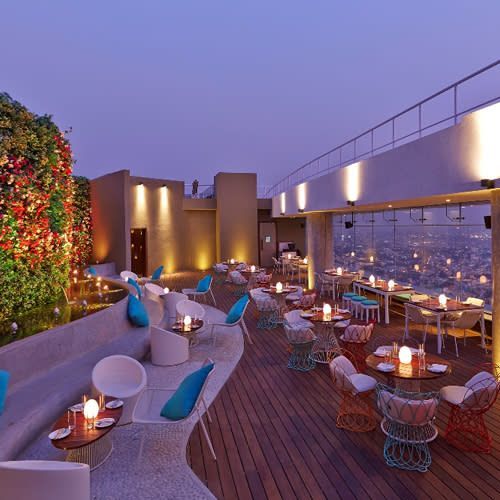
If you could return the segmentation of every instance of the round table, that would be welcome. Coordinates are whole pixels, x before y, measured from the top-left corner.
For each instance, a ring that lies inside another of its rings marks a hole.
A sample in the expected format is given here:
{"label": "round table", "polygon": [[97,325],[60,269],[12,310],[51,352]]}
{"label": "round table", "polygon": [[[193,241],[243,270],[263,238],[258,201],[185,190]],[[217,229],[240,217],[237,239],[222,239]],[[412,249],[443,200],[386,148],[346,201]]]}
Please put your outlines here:
{"label": "round table", "polygon": [[199,330],[204,326],[203,320],[199,319],[193,319],[191,325],[187,328],[182,321],[176,321],[172,326],[172,331],[178,334],[187,338],[189,342],[190,346],[194,346],[198,344],[198,340],[196,335]]}
{"label": "round table", "polygon": [[404,364],[400,363],[399,358],[392,358],[391,361],[395,366],[395,370],[391,372],[385,372],[377,369],[377,364],[384,362],[384,358],[370,354],[366,359],[366,363],[367,367],[381,374],[386,374],[388,385],[394,385],[410,392],[419,392],[420,388],[421,382],[427,380],[433,380],[451,374],[451,363],[436,355],[426,353],[426,367],[433,363],[447,365],[447,371],[440,373],[432,372],[427,369],[419,370],[419,361],[417,355],[413,355],[411,364]]}
{"label": "round table", "polygon": [[283,324],[284,320],[284,311],[285,313],[287,308],[286,303],[286,297],[288,294],[296,292],[299,288],[294,286],[290,286],[287,288],[283,287],[282,291],[278,293],[274,285],[269,288],[262,289],[262,292],[266,293],[273,296],[277,300],[278,306],[278,316],[276,322],[279,324]]}
{"label": "round table", "polygon": [[[100,410],[97,419],[108,418],[114,418],[115,423],[108,427],[102,428],[87,429],[87,423],[82,412],[75,412],[75,427],[67,437],[57,440],[51,440],[53,446],[62,450],[68,451],[66,461],[89,464],[91,471],[100,466],[111,454],[113,447],[111,438],[109,433],[117,424],[122,414],[123,407],[114,409],[108,409]],[[52,430],[68,427],[67,415],[67,411],[54,423]],[[114,400],[115,398],[106,397],[106,403]]]}
{"label": "round table", "polygon": [[335,354],[339,349],[339,345],[334,330],[335,325],[339,322],[349,320],[352,316],[350,312],[340,313],[335,313],[332,311],[330,318],[325,317],[322,310],[311,314],[306,313],[300,314],[303,319],[314,323],[317,339],[312,348],[311,355],[315,362],[323,364],[329,364]]}

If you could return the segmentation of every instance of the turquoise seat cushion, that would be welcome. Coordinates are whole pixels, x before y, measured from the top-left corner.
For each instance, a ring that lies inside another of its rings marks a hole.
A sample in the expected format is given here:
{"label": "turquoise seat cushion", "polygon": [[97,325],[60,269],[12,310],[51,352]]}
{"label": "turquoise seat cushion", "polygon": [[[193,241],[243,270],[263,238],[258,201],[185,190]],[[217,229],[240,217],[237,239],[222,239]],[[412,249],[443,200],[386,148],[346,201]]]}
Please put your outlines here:
{"label": "turquoise seat cushion", "polygon": [[165,266],[161,265],[152,273],[152,280],[159,280],[161,277],[164,267]]}
{"label": "turquoise seat cushion", "polygon": [[175,392],[165,404],[159,414],[166,419],[177,421],[185,418],[190,414],[194,407],[204,384],[208,376],[214,367],[214,363],[210,363],[187,376],[181,383]]}
{"label": "turquoise seat cushion", "polygon": [[206,275],[204,278],[199,281],[197,285],[196,292],[200,292],[203,293],[208,291],[209,289],[212,277],[211,275]]}
{"label": "turquoise seat cushion", "polygon": [[4,410],[7,393],[8,385],[10,377],[10,376],[9,372],[2,370],[0,370],[0,416]]}
{"label": "turquoise seat cushion", "polygon": [[368,299],[370,300],[365,300],[361,302],[364,305],[378,305],[378,302],[376,300],[372,300]]}
{"label": "turquoise seat cushion", "polygon": [[94,267],[89,267],[88,269],[88,273],[93,276],[97,276],[97,272]]}
{"label": "turquoise seat cushion", "polygon": [[346,292],[348,293],[343,293],[342,297],[349,298],[357,295],[356,293],[350,292]]}
{"label": "turquoise seat cushion", "polygon": [[226,318],[225,323],[230,324],[236,323],[241,317],[249,300],[248,294],[243,295],[237,302],[233,304]]}
{"label": "turquoise seat cushion", "polygon": [[139,284],[132,278],[128,278],[128,280],[127,282],[133,286],[136,290],[138,294],[139,300],[142,296],[142,293]]}
{"label": "turquoise seat cushion", "polygon": [[142,327],[149,326],[149,318],[148,313],[144,305],[141,301],[131,294],[129,294],[127,310],[127,314],[129,319],[134,326]]}
{"label": "turquoise seat cushion", "polygon": [[351,297],[351,300],[357,302],[361,302],[368,299],[367,298],[367,297],[356,295],[355,295]]}

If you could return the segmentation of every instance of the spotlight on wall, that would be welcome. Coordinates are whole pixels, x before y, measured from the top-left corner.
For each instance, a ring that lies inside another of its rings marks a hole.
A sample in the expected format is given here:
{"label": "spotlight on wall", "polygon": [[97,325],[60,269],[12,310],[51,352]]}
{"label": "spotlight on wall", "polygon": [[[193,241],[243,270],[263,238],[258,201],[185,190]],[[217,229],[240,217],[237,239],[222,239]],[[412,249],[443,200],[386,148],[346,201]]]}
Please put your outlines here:
{"label": "spotlight on wall", "polygon": [[494,189],[495,187],[495,181],[491,179],[481,179],[480,183],[481,187],[483,187],[489,189]]}
{"label": "spotlight on wall", "polygon": [[347,205],[350,206],[355,206],[355,201],[347,200]]}

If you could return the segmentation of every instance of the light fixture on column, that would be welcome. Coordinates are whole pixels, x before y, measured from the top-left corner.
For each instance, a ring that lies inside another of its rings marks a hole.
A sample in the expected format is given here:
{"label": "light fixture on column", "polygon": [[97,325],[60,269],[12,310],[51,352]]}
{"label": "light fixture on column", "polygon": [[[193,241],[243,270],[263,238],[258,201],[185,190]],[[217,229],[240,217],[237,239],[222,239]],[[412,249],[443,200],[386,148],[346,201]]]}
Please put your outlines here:
{"label": "light fixture on column", "polygon": [[299,208],[298,211],[300,213],[304,213],[304,209],[303,208]]}
{"label": "light fixture on column", "polygon": [[350,206],[355,206],[355,201],[347,200],[347,205]]}

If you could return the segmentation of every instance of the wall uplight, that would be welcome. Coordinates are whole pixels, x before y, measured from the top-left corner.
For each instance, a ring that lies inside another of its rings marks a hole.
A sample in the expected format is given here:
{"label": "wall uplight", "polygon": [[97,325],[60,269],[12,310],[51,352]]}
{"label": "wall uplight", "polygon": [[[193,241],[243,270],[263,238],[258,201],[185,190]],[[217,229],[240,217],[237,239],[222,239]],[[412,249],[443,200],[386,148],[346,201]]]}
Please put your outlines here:
{"label": "wall uplight", "polygon": [[[475,167],[477,171],[478,177],[481,181],[481,186],[491,189],[491,180],[496,179],[500,177],[500,142],[498,139],[498,131],[500,128],[500,102],[475,112],[472,116],[476,124],[478,149],[474,159]],[[483,180],[486,181],[483,186]]]}
{"label": "wall uplight", "polygon": [[344,170],[346,175],[345,178],[345,191],[346,199],[353,203],[359,199],[360,189],[360,163],[358,162],[348,166]]}
{"label": "wall uplight", "polygon": [[286,211],[286,195],[284,192],[280,194],[280,213],[281,215],[285,215]]}
{"label": "wall uplight", "polygon": [[303,213],[305,209],[306,205],[306,183],[301,183],[297,188],[297,200],[298,212]]}

